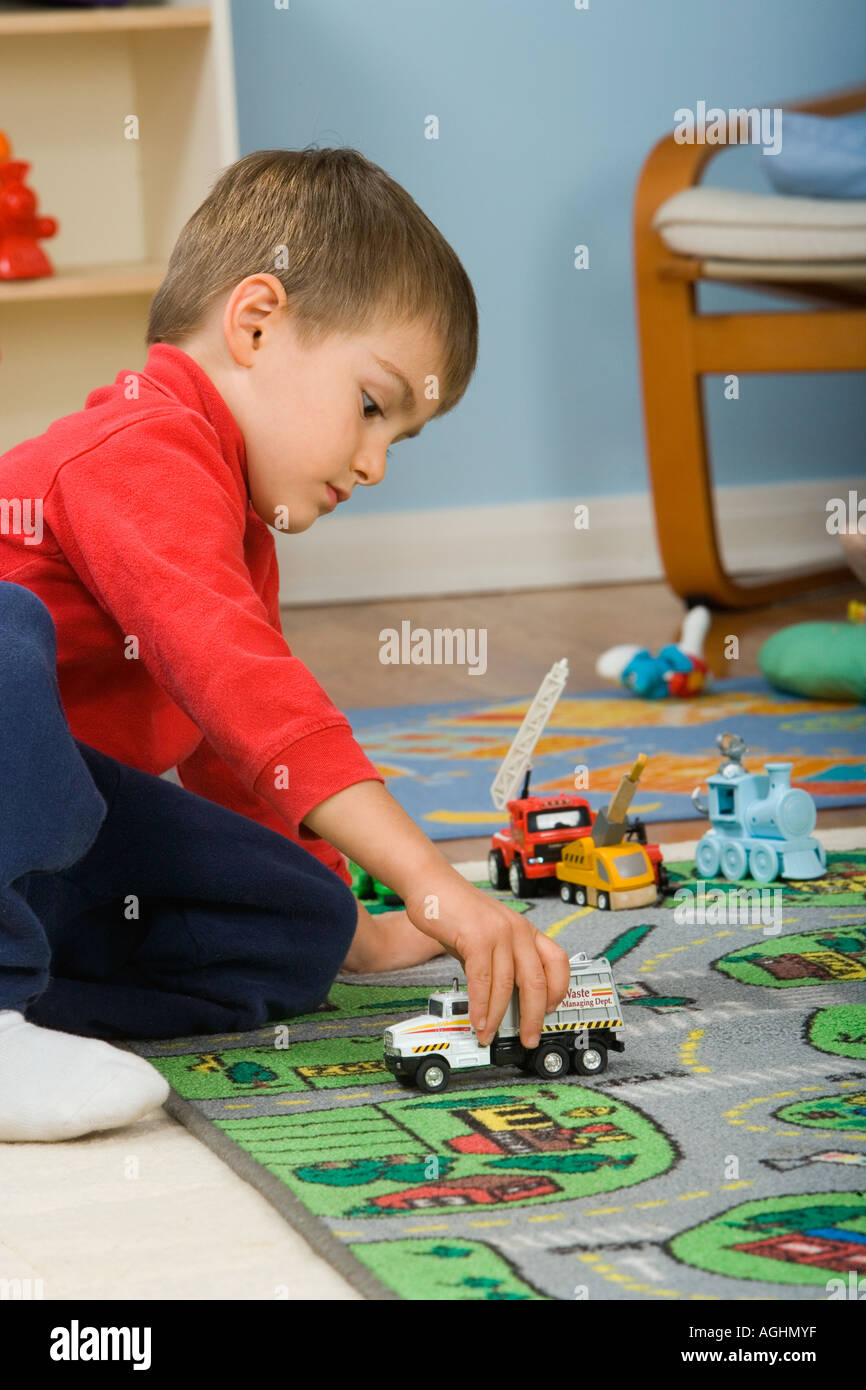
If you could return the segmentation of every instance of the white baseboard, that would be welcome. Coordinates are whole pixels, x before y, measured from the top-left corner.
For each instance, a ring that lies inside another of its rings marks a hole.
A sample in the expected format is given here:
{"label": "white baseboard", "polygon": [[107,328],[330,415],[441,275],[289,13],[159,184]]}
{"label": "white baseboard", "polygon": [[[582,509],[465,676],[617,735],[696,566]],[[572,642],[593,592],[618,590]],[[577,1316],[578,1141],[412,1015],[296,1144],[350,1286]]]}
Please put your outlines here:
{"label": "white baseboard", "polygon": [[[334,513],[299,535],[275,534],[281,577],[280,601],[286,605],[508,591],[656,580],[663,578],[655,537],[651,499],[647,493],[626,494],[476,507],[378,514],[356,517]],[[718,489],[717,502],[723,551],[734,573],[759,572],[842,559],[839,539],[826,533],[826,501],[864,484],[856,478],[826,481]],[[582,500],[589,509],[588,529],[575,529],[575,508]],[[683,544],[688,546],[688,522],[683,518]]]}

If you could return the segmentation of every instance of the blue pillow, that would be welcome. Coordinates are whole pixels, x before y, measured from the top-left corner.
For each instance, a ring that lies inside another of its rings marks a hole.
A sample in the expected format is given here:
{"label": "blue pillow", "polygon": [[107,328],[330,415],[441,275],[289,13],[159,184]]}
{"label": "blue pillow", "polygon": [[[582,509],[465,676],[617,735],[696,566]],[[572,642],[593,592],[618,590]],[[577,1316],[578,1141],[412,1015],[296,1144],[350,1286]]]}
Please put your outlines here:
{"label": "blue pillow", "polygon": [[839,117],[827,117],[783,110],[781,121],[781,147],[777,155],[764,154],[759,146],[754,151],[762,168],[778,192],[803,197],[840,199],[866,199],[866,110]]}

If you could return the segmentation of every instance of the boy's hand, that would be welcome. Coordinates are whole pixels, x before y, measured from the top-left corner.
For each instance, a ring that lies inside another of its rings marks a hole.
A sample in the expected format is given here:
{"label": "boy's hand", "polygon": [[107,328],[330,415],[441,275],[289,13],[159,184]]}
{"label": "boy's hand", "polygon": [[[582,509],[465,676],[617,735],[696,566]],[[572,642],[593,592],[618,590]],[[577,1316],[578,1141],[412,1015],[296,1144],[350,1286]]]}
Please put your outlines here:
{"label": "boy's hand", "polygon": [[342,966],[343,970],[355,973],[375,973],[408,968],[443,954],[445,948],[437,941],[417,930],[403,909],[371,915],[359,902],[357,926],[352,944]]}
{"label": "boy's hand", "polygon": [[[570,972],[567,954],[518,913],[463,879],[380,783],[371,780],[351,785],[307,812],[303,823],[400,895],[406,905],[408,917],[420,933],[441,943],[447,952],[460,961],[468,980],[471,1020],[480,1041],[486,1045],[497,1031],[515,983],[520,991],[520,1037],[525,1047],[536,1045],[544,1016],[559,1004],[567,992]],[[358,958],[370,959],[362,943],[373,931],[359,914]],[[347,961],[353,960],[354,942]]]}
{"label": "boy's hand", "polygon": [[471,1021],[482,1047],[491,1041],[501,1021],[515,985],[519,988],[521,1041],[526,1048],[537,1046],[545,1014],[556,1008],[567,992],[570,974],[568,957],[564,950],[513,909],[479,889],[453,871],[423,885],[406,897],[407,914],[417,929],[439,941],[448,953],[460,961],[467,977]]}

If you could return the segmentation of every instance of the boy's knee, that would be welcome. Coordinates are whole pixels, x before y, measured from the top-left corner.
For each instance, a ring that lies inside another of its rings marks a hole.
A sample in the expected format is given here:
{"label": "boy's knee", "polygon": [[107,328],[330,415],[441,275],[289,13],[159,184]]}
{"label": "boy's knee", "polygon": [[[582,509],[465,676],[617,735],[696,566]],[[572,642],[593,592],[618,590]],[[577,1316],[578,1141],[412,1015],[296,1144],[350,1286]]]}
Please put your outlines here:
{"label": "boy's knee", "polygon": [[332,959],[336,959],[333,974],[338,971],[348,952],[357,929],[358,913],[358,903],[351,888],[335,873],[328,871],[328,881],[323,903],[323,913],[327,914],[326,921],[328,938],[333,948]]}
{"label": "boy's knee", "polygon": [[51,664],[52,674],[56,666],[56,633],[53,620],[47,607],[37,595],[27,588],[9,581],[0,581],[0,649],[3,653],[2,669],[14,679],[28,663],[44,664],[47,659]]}
{"label": "boy's knee", "polygon": [[296,994],[287,1016],[313,1012],[324,1002],[349,952],[357,928],[358,904],[350,887],[329,869],[323,880],[320,901],[317,907],[317,915],[322,914],[304,974],[303,984]]}

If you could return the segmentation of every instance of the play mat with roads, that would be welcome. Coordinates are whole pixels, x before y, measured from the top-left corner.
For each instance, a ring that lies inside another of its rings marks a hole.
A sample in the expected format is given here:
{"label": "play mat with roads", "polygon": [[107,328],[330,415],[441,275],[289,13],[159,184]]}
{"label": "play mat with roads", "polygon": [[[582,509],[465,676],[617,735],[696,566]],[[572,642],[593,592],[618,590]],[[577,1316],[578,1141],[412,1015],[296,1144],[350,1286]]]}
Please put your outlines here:
{"label": "play mat with roads", "polygon": [[784,885],[776,914],[727,902],[731,884],[690,904],[692,865],[671,864],[671,892],[664,906],[612,913],[567,905],[553,895],[517,905],[569,952],[610,959],[623,1010],[625,1052],[611,1054],[606,1073],[551,1082],[504,1067],[456,1073],[444,1093],[426,1094],[397,1084],[383,1064],[383,1029],[424,1010],[429,990],[450,983],[458,967],[448,956],[387,976],[340,976],[319,1011],[250,1033],[131,1043],[163,1073],[174,1089],[167,1108],[271,1201],[320,1253],[367,1297],[418,1300],[824,1299],[847,1296],[866,1264],[866,851],[831,852],[824,880]]}

